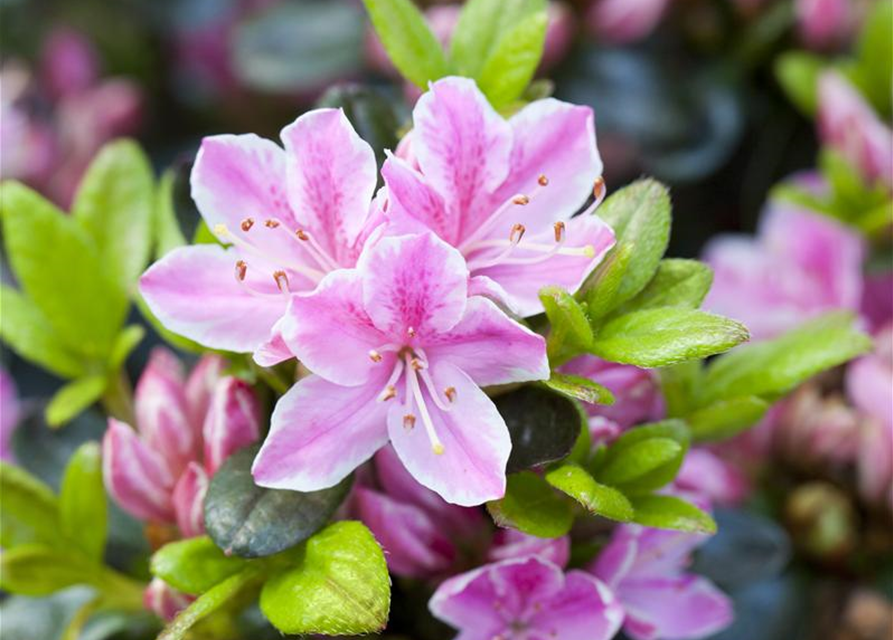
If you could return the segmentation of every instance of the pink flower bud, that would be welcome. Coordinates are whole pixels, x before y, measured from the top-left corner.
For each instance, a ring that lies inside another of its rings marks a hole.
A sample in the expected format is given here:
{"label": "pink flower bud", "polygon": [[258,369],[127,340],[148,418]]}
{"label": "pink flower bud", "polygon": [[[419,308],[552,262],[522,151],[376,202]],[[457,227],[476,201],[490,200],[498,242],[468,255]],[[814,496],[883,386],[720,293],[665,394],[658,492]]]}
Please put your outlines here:
{"label": "pink flower bud", "polygon": [[736,505],[749,495],[750,488],[747,478],[740,470],[727,461],[707,449],[700,447],[689,451],[673,484],[681,491],[703,497],[710,503],[721,505]]}
{"label": "pink flower bud", "polygon": [[501,529],[494,535],[494,543],[488,553],[488,560],[492,562],[534,556],[553,563],[562,568],[566,567],[570,556],[570,539],[567,535],[554,539],[534,537],[514,529]]}
{"label": "pink flower bud", "polygon": [[195,598],[177,591],[159,578],[153,578],[144,591],[143,604],[145,608],[166,621],[171,621],[177,614],[188,606]]}
{"label": "pink flower bud", "polygon": [[656,28],[669,4],[669,0],[597,0],[590,8],[586,16],[589,27],[601,40],[614,44],[620,44],[636,41],[647,36]]}
{"label": "pink flower bud", "polygon": [[203,520],[203,500],[208,488],[209,479],[202,466],[195,462],[191,462],[178,480],[174,488],[172,499],[177,524],[183,537],[187,538],[201,535],[205,532]]}
{"label": "pink flower bud", "polygon": [[92,43],[82,34],[74,30],[62,27],[54,29],[44,45],[41,55],[41,70],[42,82],[54,100],[86,90],[97,81],[99,73],[99,61]]}
{"label": "pink flower bud", "polygon": [[237,450],[256,441],[260,434],[260,409],[251,387],[243,381],[233,377],[227,377],[218,382],[203,426],[204,444],[204,461],[207,472],[212,475],[227,457]]}
{"label": "pink flower bud", "polygon": [[843,43],[853,35],[855,24],[851,0],[796,0],[795,7],[798,31],[803,42],[809,47],[815,49],[824,49]]}
{"label": "pink flower bud", "polygon": [[223,376],[223,372],[226,366],[226,361],[218,355],[210,354],[202,357],[194,367],[186,380],[185,389],[186,402],[190,423],[198,428],[203,425],[210,405],[213,394],[218,382]]}
{"label": "pink flower bud", "polygon": [[170,494],[174,485],[174,477],[165,460],[161,455],[146,445],[127,424],[110,418],[109,425],[103,440],[103,477],[108,492],[123,509],[138,519],[167,523],[174,522],[174,512]]}
{"label": "pink flower bud", "polygon": [[17,389],[13,379],[6,370],[0,367],[0,460],[11,461],[13,457],[10,444],[13,433],[18,424],[21,412]]}

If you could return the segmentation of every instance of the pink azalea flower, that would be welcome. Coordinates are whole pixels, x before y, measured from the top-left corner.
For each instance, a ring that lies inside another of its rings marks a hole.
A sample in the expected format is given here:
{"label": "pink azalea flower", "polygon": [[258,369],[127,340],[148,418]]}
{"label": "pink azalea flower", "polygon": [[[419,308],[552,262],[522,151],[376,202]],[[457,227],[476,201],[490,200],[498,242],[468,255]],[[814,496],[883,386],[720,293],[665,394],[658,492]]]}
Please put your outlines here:
{"label": "pink azalea flower", "polygon": [[570,217],[595,194],[603,196],[602,165],[596,145],[592,110],[549,99],[532,103],[506,121],[492,108],[472,80],[452,77],[433,82],[429,91],[420,98],[413,112],[414,129],[381,169],[389,192],[386,213],[393,231],[403,233],[428,228],[463,253],[472,275],[471,291],[497,296],[526,317],[544,310],[537,294],[544,285],[558,285],[574,292],[613,244],[614,232],[592,212],[595,204],[578,217]]}
{"label": "pink azalea flower", "polygon": [[65,27],[57,27],[49,34],[41,52],[41,81],[51,99],[57,100],[65,96],[77,94],[88,90],[99,81],[100,73],[99,57],[92,43],[79,32]]}
{"label": "pink azalea flower", "polygon": [[463,555],[487,542],[489,527],[480,510],[452,505],[418,483],[406,470],[392,447],[388,446],[381,449],[374,457],[375,482],[356,487],[352,499],[352,512],[368,526],[385,550],[389,571],[399,576],[422,579],[439,579],[453,574],[464,560]]}
{"label": "pink azalea flower", "polygon": [[726,505],[738,505],[750,494],[750,487],[747,477],[735,466],[705,447],[697,447],[688,451],[682,466],[673,483],[678,490],[695,496],[711,504]]}
{"label": "pink azalea flower", "polygon": [[587,378],[605,386],[614,394],[616,402],[612,405],[585,404],[586,409],[590,416],[604,418],[625,429],[637,424],[658,420],[663,417],[665,410],[662,396],[656,375],[653,371],[632,366],[608,362],[594,356],[586,355],[574,359],[559,368],[562,372]]}
{"label": "pink azalea flower", "polygon": [[636,525],[623,525],[616,528],[610,542],[600,553],[589,569],[616,593],[626,613],[624,632],[635,640],[679,640],[704,637],[717,632],[731,623],[733,616],[731,601],[707,579],[685,572],[692,551],[706,539],[704,535],[644,528]]}
{"label": "pink azalea flower", "polygon": [[768,339],[793,328],[805,320],[833,310],[848,309],[859,310],[862,284],[861,272],[864,250],[862,240],[856,233],[830,218],[783,203],[772,203],[762,219],[757,239],[741,236],[721,236],[711,241],[705,250],[705,259],[715,271],[713,285],[703,308],[740,320],[747,325],[755,339]]}
{"label": "pink azalea flower", "polygon": [[590,7],[586,15],[586,20],[590,30],[598,36],[600,40],[614,44],[621,44],[636,41],[646,37],[655,30],[670,4],[670,0],[597,0]]}
{"label": "pink azalea flower", "polygon": [[251,388],[243,381],[230,377],[217,377],[213,389],[205,384],[209,371],[219,372],[221,366],[216,356],[206,356],[186,380],[180,363],[172,353],[156,348],[136,388],[135,403],[137,429],[111,418],[103,442],[103,474],[108,492],[123,509],[138,519],[161,524],[176,524],[185,538],[203,534],[202,500],[211,476],[229,454],[259,438],[259,407]]}
{"label": "pink azalea flower", "polygon": [[868,328],[872,331],[876,331],[893,320],[893,271],[885,271],[881,272],[864,274],[863,293],[860,311],[862,317],[868,324]]}
{"label": "pink azalea flower", "polygon": [[259,363],[269,366],[292,356],[282,346],[274,326],[283,316],[292,293],[312,291],[329,271],[354,266],[363,244],[374,226],[371,203],[377,179],[374,152],[360,139],[341,110],[321,109],[306,113],[282,131],[285,149],[252,134],[215,136],[204,139],[192,173],[192,194],[207,224],[229,248],[212,245],[182,247],[169,253],[143,275],[140,288],[154,314],[170,329],[208,347],[237,352],[254,352]]}
{"label": "pink azalea flower", "polygon": [[552,539],[535,537],[514,529],[500,529],[494,536],[494,543],[488,553],[488,559],[492,562],[535,556],[540,559],[545,560],[563,568],[567,565],[570,555],[570,539],[567,535]]}
{"label": "pink azalea flower", "polygon": [[798,30],[801,38],[808,47],[815,49],[824,49],[842,44],[851,38],[857,24],[854,3],[849,0],[795,0],[795,10]]}
{"label": "pink azalea flower", "polygon": [[820,76],[818,90],[819,107],[818,122],[822,141],[841,153],[853,166],[859,169],[867,182],[880,182],[893,191],[893,129],[881,120],[859,92],[846,78],[836,71],[826,71]]}
{"label": "pink azalea flower", "polygon": [[154,577],[143,592],[143,604],[144,608],[166,621],[172,621],[179,612],[186,608],[196,598],[180,592],[172,588],[160,578]]}
{"label": "pink azalea flower", "polygon": [[549,373],[543,338],[509,319],[486,297],[468,297],[468,269],[460,253],[429,233],[385,238],[366,248],[355,269],[330,273],[313,293],[293,297],[281,334],[289,349],[316,375],[301,380],[278,403],[271,420],[271,430],[253,466],[254,479],[262,486],[307,491],[333,486],[390,440],[400,459],[415,479],[453,504],[472,506],[504,495],[505,467],[512,446],[505,422],[480,386],[544,379]]}
{"label": "pink azalea flower", "polygon": [[428,605],[434,616],[460,630],[457,640],[530,640],[542,638],[554,638],[564,640],[608,640],[616,634],[623,620],[622,609],[610,589],[591,575],[577,569],[564,574],[559,566],[536,557],[507,560],[484,566],[446,581],[437,590]]}
{"label": "pink azalea flower", "polygon": [[15,382],[10,374],[0,366],[0,460],[10,462],[14,460],[11,448],[11,441],[13,434],[19,423],[21,415],[21,407]]}

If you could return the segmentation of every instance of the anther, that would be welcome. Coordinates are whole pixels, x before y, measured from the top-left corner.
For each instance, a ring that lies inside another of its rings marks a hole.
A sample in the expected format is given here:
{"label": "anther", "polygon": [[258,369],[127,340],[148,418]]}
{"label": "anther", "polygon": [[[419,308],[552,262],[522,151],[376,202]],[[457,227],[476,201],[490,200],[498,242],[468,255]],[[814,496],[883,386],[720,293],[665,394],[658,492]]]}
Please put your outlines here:
{"label": "anther", "polygon": [[526,231],[526,228],[523,224],[517,223],[512,226],[510,233],[509,239],[512,244],[516,244],[519,243]]}
{"label": "anther", "polygon": [[380,398],[381,401],[386,401],[396,397],[397,393],[396,387],[390,384],[385,387],[385,389]]}
{"label": "anther", "polygon": [[238,260],[235,265],[235,270],[236,278],[240,281],[244,281],[246,277],[247,271],[247,263],[243,260]]}
{"label": "anther", "polygon": [[415,371],[418,371],[424,368],[424,367],[421,361],[417,358],[413,358],[409,361],[412,367]]}
{"label": "anther", "polygon": [[439,443],[435,443],[432,447],[432,450],[435,455],[441,455],[444,453],[445,449],[443,444]]}
{"label": "anther", "polygon": [[537,181],[539,185],[544,187],[548,185],[549,181],[546,175],[544,174],[540,174]]}
{"label": "anther", "polygon": [[526,195],[521,194],[516,196],[511,200],[514,204],[523,206],[529,204],[530,198]]}
{"label": "anther", "polygon": [[295,234],[298,238],[299,240],[303,241],[307,241],[309,240],[309,236],[301,229],[296,229]]}
{"label": "anther", "polygon": [[414,328],[410,326],[409,328],[408,326],[407,332],[408,336],[412,338],[416,336],[416,332]]}
{"label": "anther", "polygon": [[410,430],[415,427],[416,420],[416,416],[413,414],[405,414],[403,420],[403,425],[405,429]]}
{"label": "anther", "polygon": [[565,230],[565,222],[559,221],[554,223],[554,234],[556,242],[562,242],[564,238]]}
{"label": "anther", "polygon": [[444,394],[450,402],[454,402],[456,398],[457,394],[455,387],[450,386],[445,389]]}
{"label": "anther", "polygon": [[264,223],[267,228],[274,229],[279,227],[280,226],[280,222],[278,220],[274,219],[267,219]]}
{"label": "anther", "polygon": [[373,349],[369,351],[369,356],[372,361],[376,363],[381,362],[382,360],[382,355],[377,351]]}
{"label": "anther", "polygon": [[254,219],[250,217],[243,219],[240,225],[243,232],[247,232],[253,227],[254,223]]}
{"label": "anther", "polygon": [[605,182],[604,178],[600,175],[595,181],[593,188],[593,194],[597,200],[600,200],[604,194]]}
{"label": "anther", "polygon": [[289,286],[287,274],[283,270],[278,270],[273,273],[273,277],[280,291],[285,292],[289,292]]}

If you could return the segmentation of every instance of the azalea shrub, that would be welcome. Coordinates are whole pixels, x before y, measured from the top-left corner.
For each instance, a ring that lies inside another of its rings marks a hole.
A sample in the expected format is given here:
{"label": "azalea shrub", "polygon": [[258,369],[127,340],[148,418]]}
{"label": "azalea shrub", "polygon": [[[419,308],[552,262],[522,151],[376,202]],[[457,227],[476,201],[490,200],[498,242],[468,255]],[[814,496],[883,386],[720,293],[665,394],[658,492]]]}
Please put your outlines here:
{"label": "azalea shrub", "polygon": [[[204,135],[186,162],[161,162],[123,134],[136,129],[140,92],[123,80],[101,80],[94,52],[70,31],[55,32],[36,95],[51,97],[52,110],[34,110],[20,92],[4,98],[3,154],[1,205],[4,268],[0,336],[15,361],[38,372],[46,402],[20,397],[16,377],[0,369],[2,460],[0,464],[0,579],[3,637],[179,640],[341,636],[425,640],[797,638],[784,610],[817,610],[797,582],[834,574],[850,584],[843,615],[855,629],[887,629],[893,550],[893,284],[889,262],[893,223],[892,3],[855,9],[845,2],[786,2],[757,19],[758,3],[728,2],[744,35],[739,64],[746,70],[762,35],[783,18],[794,42],[770,62],[780,88],[816,129],[813,163],[767,189],[756,232],[716,234],[696,258],[673,257],[671,231],[698,216],[663,178],[695,179],[677,142],[619,143],[614,125],[601,145],[599,106],[573,100],[544,76],[573,54],[574,37],[629,47],[667,28],[692,36],[698,16],[669,2],[596,0],[574,8],[543,0],[477,0],[422,9],[409,0],[363,0],[369,23],[356,22],[370,66],[393,87],[328,83],[349,73],[348,48],[302,51],[330,62],[329,72],[296,79],[283,50],[263,64],[244,52],[265,46],[255,31],[298,22],[353,25],[353,3],[236,3],[204,28],[182,25],[174,34],[184,73],[205,66],[208,93],[233,106],[244,98],[243,81],[290,87],[291,115],[276,139],[242,132]],[[82,104],[83,114],[104,123],[74,154],[44,154],[29,141],[69,140],[66,100],[112,107],[122,102],[114,118]],[[653,148],[657,176],[610,182],[612,154],[627,168]],[[244,58],[226,59],[224,32]]]}

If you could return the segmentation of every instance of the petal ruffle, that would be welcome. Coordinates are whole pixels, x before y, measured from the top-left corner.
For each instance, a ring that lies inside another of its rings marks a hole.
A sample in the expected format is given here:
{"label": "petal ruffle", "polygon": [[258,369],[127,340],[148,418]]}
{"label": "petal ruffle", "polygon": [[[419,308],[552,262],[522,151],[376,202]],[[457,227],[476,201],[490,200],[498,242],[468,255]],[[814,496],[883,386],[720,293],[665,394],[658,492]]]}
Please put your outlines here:
{"label": "petal ruffle", "polygon": [[403,160],[395,156],[389,156],[382,167],[382,176],[387,187],[388,199],[387,217],[392,227],[402,233],[413,233],[428,229],[434,232],[441,238],[448,239],[454,232],[455,224],[448,214],[444,200],[428,183],[425,177]]}
{"label": "petal ruffle", "polygon": [[624,616],[623,608],[611,590],[603,583],[592,576],[581,571],[571,571],[565,576],[564,587],[559,595],[552,600],[530,619],[529,624],[546,636],[559,637],[563,640],[609,640],[614,637],[621,627]]}

